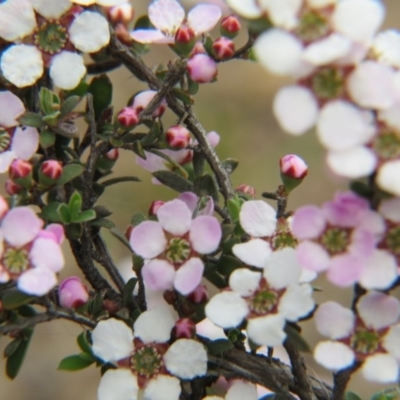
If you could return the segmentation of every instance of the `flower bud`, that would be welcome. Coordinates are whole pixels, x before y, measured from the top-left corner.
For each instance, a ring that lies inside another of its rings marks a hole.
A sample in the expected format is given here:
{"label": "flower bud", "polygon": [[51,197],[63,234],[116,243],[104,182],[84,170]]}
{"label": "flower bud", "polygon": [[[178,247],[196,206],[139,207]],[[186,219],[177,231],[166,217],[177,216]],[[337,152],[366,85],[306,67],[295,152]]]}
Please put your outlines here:
{"label": "flower bud", "polygon": [[111,161],[117,161],[119,156],[119,152],[118,148],[113,148],[107,152],[104,156],[107,159]]}
{"label": "flower bud", "polygon": [[230,58],[234,55],[235,49],[235,47],[234,42],[230,39],[225,37],[221,37],[221,38],[215,40],[212,46],[213,51],[216,58],[220,60],[225,60]]}
{"label": "flower bud", "polygon": [[205,303],[208,299],[209,298],[208,293],[207,287],[201,284],[197,286],[195,290],[188,295],[187,298],[194,303],[197,304]]}
{"label": "flower bud", "polygon": [[148,212],[149,216],[153,216],[157,215],[157,212],[160,207],[166,203],[160,200],[156,200],[151,203],[151,204]]}
{"label": "flower bud", "polygon": [[132,107],[124,107],[118,114],[117,118],[119,123],[123,126],[128,128],[133,127],[137,125],[139,121],[139,117],[137,111]]}
{"label": "flower bud", "polygon": [[237,16],[233,15],[230,15],[222,19],[220,27],[220,34],[231,39],[237,36],[241,28],[241,25],[239,20]]}
{"label": "flower bud", "polygon": [[174,149],[183,149],[187,147],[189,145],[190,141],[190,132],[187,128],[182,125],[174,125],[169,128],[166,133],[166,139],[169,146]]}
{"label": "flower bud", "polygon": [[[136,112],[138,114],[144,110],[150,103],[153,99],[157,92],[153,90],[147,90],[139,93],[134,97],[132,107]],[[152,116],[156,118],[157,117],[161,117],[165,111],[167,106],[167,103],[165,99],[163,99],[158,106],[154,112],[153,110]]]}
{"label": "flower bud", "polygon": [[234,190],[237,192],[238,192],[242,193],[251,198],[255,198],[256,193],[255,188],[245,184],[241,184]]}
{"label": "flower bud", "polygon": [[132,3],[127,2],[122,4],[111,7],[107,9],[107,16],[109,20],[112,24],[122,24],[126,26],[131,22],[133,21],[134,17],[134,10],[131,4]]}
{"label": "flower bud", "polygon": [[10,179],[7,179],[5,183],[5,192],[11,196],[18,194],[23,190],[23,187],[17,184]]}
{"label": "flower bud", "polygon": [[298,156],[293,154],[289,154],[281,158],[279,162],[280,166],[280,171],[282,183],[283,183],[287,192],[291,191],[300,184],[308,172],[308,168],[306,164],[303,159]]}
{"label": "flower bud", "polygon": [[194,46],[190,55],[192,57],[197,54],[205,54],[206,52],[206,51],[202,42],[198,41],[197,41]]}
{"label": "flower bud", "polygon": [[47,161],[43,162],[40,168],[39,173],[39,182],[45,185],[48,186],[54,185],[57,180],[59,179],[62,174],[63,170],[62,165],[59,161],[55,160],[45,160]]}
{"label": "flower bud", "polygon": [[176,321],[176,322],[172,332],[176,339],[183,339],[181,338],[189,339],[194,338],[196,333],[196,326],[194,322],[190,319],[188,318],[183,318]]}
{"label": "flower bud", "polygon": [[175,34],[175,43],[173,48],[177,53],[181,55],[188,56],[191,52],[195,44],[195,34],[192,28],[185,25],[181,25],[183,26],[179,27]]}
{"label": "flower bud", "polygon": [[196,82],[200,83],[204,83],[211,82],[215,80],[218,72],[216,62],[212,58],[205,54],[195,54],[187,63],[187,67],[190,79]]}
{"label": "flower bud", "polygon": [[115,34],[120,41],[124,44],[128,46],[131,46],[133,42],[133,38],[132,38],[128,29],[121,23],[120,23],[116,25],[114,29]]}
{"label": "flower bud", "polygon": [[20,186],[27,188],[31,187],[32,179],[32,170],[33,168],[31,164],[27,161],[19,159],[15,159],[11,164],[9,168],[9,175],[12,181],[13,181]]}
{"label": "flower bud", "polygon": [[62,281],[60,285],[58,293],[60,305],[65,308],[70,308],[74,309],[78,308],[87,302],[89,298],[88,290],[79,277],[71,276]]}

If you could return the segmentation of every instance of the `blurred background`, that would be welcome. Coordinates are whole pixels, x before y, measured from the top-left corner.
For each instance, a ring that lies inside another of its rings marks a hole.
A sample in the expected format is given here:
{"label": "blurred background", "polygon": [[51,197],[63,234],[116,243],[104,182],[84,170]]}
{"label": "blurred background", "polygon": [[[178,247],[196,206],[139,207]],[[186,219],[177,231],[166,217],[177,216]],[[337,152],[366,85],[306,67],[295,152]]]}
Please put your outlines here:
{"label": "blurred background", "polygon": [[[195,98],[195,112],[207,131],[216,130],[222,138],[217,150],[221,159],[234,158],[239,160],[239,166],[232,176],[234,187],[244,183],[256,188],[258,198],[263,191],[274,191],[280,183],[278,159],[287,153],[295,153],[305,159],[309,166],[309,174],[301,186],[294,191],[290,199],[289,208],[294,209],[299,206],[310,203],[318,204],[330,198],[335,191],[346,188],[347,182],[331,174],[324,162],[324,152],[313,132],[300,137],[292,137],[283,133],[278,126],[271,112],[271,107],[274,93],[288,81],[270,75],[257,64],[236,60],[219,64],[218,82],[203,85]],[[82,371],[72,373],[57,371],[58,362],[66,356],[80,352],[75,339],[82,329],[78,326],[65,320],[39,324],[35,330],[25,363],[16,379],[12,382],[0,372],[0,400],[95,400],[101,372],[93,366]],[[136,166],[134,154],[122,151],[115,170],[115,176],[134,175],[141,179],[142,183],[124,183],[107,188],[98,202],[113,211],[111,218],[121,231],[130,223],[131,216],[137,209],[147,213],[150,203],[156,199],[167,201],[175,197],[175,193],[169,189],[149,183],[152,175]],[[114,83],[113,103],[116,111],[122,108],[133,94],[144,89],[144,85],[131,76],[123,67],[110,74]],[[320,302],[333,297],[344,305],[350,306],[351,290],[335,288],[321,280],[318,285],[323,286],[324,291],[316,294],[316,301]],[[167,48],[153,44],[150,53],[145,58],[149,66],[175,58],[174,53]],[[400,28],[400,0],[386,0],[387,12],[385,27]],[[359,393],[364,400],[381,386],[369,384],[356,374],[350,384],[350,389]],[[129,251],[105,231],[104,236],[116,261],[120,263],[129,258]],[[60,280],[72,274],[80,275],[68,248],[65,244],[66,266],[60,274]],[[330,381],[330,374],[313,363],[311,355],[305,355],[309,370],[319,379]],[[313,321],[302,324],[305,337],[312,346],[320,339],[314,332]],[[146,12],[149,0],[138,0],[133,2],[137,18]],[[171,113],[166,115],[165,126],[177,122]],[[3,336],[0,341],[1,355],[9,339]],[[244,36],[237,39],[237,49],[247,40]],[[185,5],[193,5],[196,1],[187,1]],[[3,361],[0,368],[4,371]]]}

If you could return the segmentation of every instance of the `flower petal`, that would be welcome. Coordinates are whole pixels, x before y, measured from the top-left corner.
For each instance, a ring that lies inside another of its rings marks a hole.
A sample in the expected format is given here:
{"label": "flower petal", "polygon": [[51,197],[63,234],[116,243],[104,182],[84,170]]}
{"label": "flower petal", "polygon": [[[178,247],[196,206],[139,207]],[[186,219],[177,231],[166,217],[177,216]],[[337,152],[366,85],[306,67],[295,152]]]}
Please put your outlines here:
{"label": "flower petal", "polygon": [[25,160],[30,160],[36,152],[38,148],[39,142],[39,136],[38,132],[36,128],[28,127],[24,129],[17,127],[14,133],[12,140],[11,148],[15,153],[17,158]]}
{"label": "flower petal", "polygon": [[316,239],[321,235],[325,228],[326,222],[323,211],[319,207],[311,205],[307,205],[300,208],[296,210],[293,216],[292,224],[291,228],[293,233],[297,238],[302,240],[307,239]]}
{"label": "flower petal", "polygon": [[74,89],[80,82],[86,73],[86,66],[85,68],[83,57],[79,54],[67,51],[63,51],[52,58],[50,68],[50,76],[54,82],[56,86],[62,89],[67,90]]}
{"label": "flower petal", "polygon": [[383,347],[393,356],[400,360],[400,325],[398,324],[393,326],[392,326],[384,337],[383,340]]}
{"label": "flower petal", "polygon": [[314,357],[317,362],[326,368],[333,371],[337,371],[346,368],[350,366],[354,363],[355,357],[354,353],[352,349],[346,345],[342,343],[330,341],[324,341],[319,343],[318,343],[314,350]]}
{"label": "flower petal", "polygon": [[175,324],[175,319],[172,315],[169,307],[160,306],[144,312],[137,318],[134,324],[134,335],[139,338],[145,343],[155,342],[160,343],[166,342],[170,339],[171,331]]}
{"label": "flower petal", "polygon": [[261,277],[262,276],[260,272],[255,272],[250,270],[246,268],[241,268],[234,270],[231,274],[229,278],[229,285],[233,291],[239,294],[244,297],[251,296],[258,288]]}
{"label": "flower petal", "polygon": [[357,282],[360,278],[364,270],[365,266],[364,260],[345,253],[332,257],[331,261],[331,265],[327,273],[327,279],[336,285],[343,287],[347,287]]}
{"label": "flower petal", "polygon": [[171,345],[163,357],[167,370],[174,375],[182,379],[192,379],[197,376],[201,376],[205,374],[207,370],[207,354],[202,344],[194,340],[188,339],[179,339]]}
{"label": "flower petal", "polygon": [[201,254],[208,254],[213,252],[217,249],[221,239],[222,233],[221,227],[219,221],[212,216],[205,215],[196,217],[192,222],[190,227],[189,238],[193,249],[197,252]]}
{"label": "flower petal", "polygon": [[35,267],[43,269],[47,269],[55,272],[59,272],[64,266],[64,257],[61,249],[58,243],[51,239],[43,238],[38,237],[33,243],[33,245],[29,253],[29,257],[31,262]]}
{"label": "flower petal", "polygon": [[98,388],[97,395],[98,400],[109,400],[114,398],[118,398],[118,400],[137,400],[138,392],[137,380],[135,376],[130,370],[126,369],[109,369],[102,377]]}
{"label": "flower petal", "polygon": [[389,161],[384,163],[378,170],[376,178],[376,182],[381,189],[397,196],[400,196],[400,160]]}
{"label": "flower petal", "polygon": [[186,204],[180,200],[177,199],[170,201],[159,207],[157,211],[157,217],[161,225],[165,230],[174,235],[181,236],[188,232],[191,226],[192,222],[192,214],[190,210]]}
{"label": "flower petal", "polygon": [[234,381],[232,385],[228,390],[225,397],[225,400],[244,400],[242,399],[251,400],[257,400],[258,398],[257,392],[256,385],[248,382],[242,381]]}
{"label": "flower petal", "polygon": [[129,356],[133,350],[133,333],[131,328],[121,321],[111,318],[99,322],[92,332],[91,336],[92,338],[92,345],[93,353],[98,357],[107,362],[115,362]]}
{"label": "flower petal", "polygon": [[399,365],[397,360],[392,356],[388,354],[375,354],[368,357],[367,358],[362,367],[361,371],[364,378],[370,381],[378,382],[382,383],[397,382],[399,375]]}
{"label": "flower petal", "polygon": [[162,32],[158,30],[148,29],[137,29],[139,30],[135,30],[130,33],[131,38],[132,38],[137,42],[145,44],[150,43],[174,43],[174,38],[169,38],[165,36]]}
{"label": "flower petal", "polygon": [[387,199],[383,199],[380,204],[379,208],[379,212],[384,218],[389,220],[393,222],[399,223],[400,221],[400,198],[396,197],[392,197],[394,198]]}
{"label": "flower petal", "polygon": [[267,203],[261,200],[255,200],[253,201],[248,201],[243,204],[240,211],[240,223],[245,232],[254,237],[263,237],[272,235],[275,230],[277,222],[276,217],[276,211]]}
{"label": "flower petal", "polygon": [[296,250],[298,259],[301,266],[306,269],[311,271],[320,272],[325,270],[329,268],[331,262],[330,257],[327,251],[318,243],[310,241],[304,241],[299,244]]}
{"label": "flower petal", "polygon": [[292,285],[288,287],[279,302],[278,309],[279,313],[283,315],[287,321],[296,321],[300,318],[305,316],[311,312],[314,308],[315,304],[312,297],[313,290],[310,284],[304,284]]}
{"label": "flower petal", "polygon": [[264,240],[256,238],[244,243],[235,244],[232,249],[233,254],[246,264],[260,268],[264,268],[272,252],[270,244]]}
{"label": "flower petal", "polygon": [[0,91],[0,126],[7,128],[12,127],[18,125],[17,118],[21,116],[25,111],[25,107],[21,100],[15,95],[9,91]]}
{"label": "flower petal", "polygon": [[141,256],[146,259],[150,259],[156,257],[166,249],[167,244],[167,240],[161,225],[155,221],[145,221],[134,227],[131,233],[130,240],[130,244],[133,251]]}
{"label": "flower petal", "polygon": [[152,290],[158,291],[159,290],[167,290],[172,289],[176,273],[175,268],[170,263],[165,260],[157,259],[153,259],[144,265],[142,269],[142,276],[147,286]]}
{"label": "flower petal", "polygon": [[219,6],[211,5],[199,4],[190,10],[188,14],[187,21],[189,26],[194,32],[196,36],[210,31],[215,27],[221,17],[221,10]]}
{"label": "flower petal", "polygon": [[250,339],[259,345],[263,345],[271,347],[276,346],[282,344],[286,337],[286,333],[284,331],[285,322],[285,318],[280,314],[273,314],[270,315],[254,318],[248,320],[247,328],[247,332]]}
{"label": "flower petal", "polygon": [[261,9],[258,5],[256,0],[226,0],[229,7],[235,12],[241,16],[245,18],[251,19],[255,19],[261,17],[263,13]]}
{"label": "flower petal", "polygon": [[[143,400],[157,400],[161,399],[166,400],[178,400],[181,392],[180,380],[172,376],[164,375],[160,374],[150,380],[144,390],[143,395]],[[133,400],[137,400],[136,396]]]}
{"label": "flower petal", "polygon": [[291,30],[295,28],[298,24],[298,14],[302,5],[302,0],[259,0],[260,7],[264,9],[267,13],[274,26],[283,28],[287,30]]}
{"label": "flower petal", "polygon": [[15,152],[13,151],[6,151],[1,153],[0,154],[0,173],[3,173],[7,172],[13,160],[17,158]]}
{"label": "flower petal", "polygon": [[42,296],[48,293],[57,283],[57,279],[55,273],[47,269],[38,268],[34,268],[28,270],[21,275],[18,279],[17,285],[18,289],[26,293],[31,294],[38,296]]}
{"label": "flower petal", "polygon": [[156,0],[151,3],[149,7],[148,12],[149,18],[152,24],[159,30],[173,35],[183,22],[185,16],[185,12],[179,2],[175,0]]}
{"label": "flower petal", "polygon": [[174,282],[174,288],[179,292],[184,295],[186,295],[190,293],[200,284],[204,269],[204,264],[200,258],[193,257],[186,262],[178,268],[175,275]]}
{"label": "flower petal", "polygon": [[31,0],[32,5],[37,12],[47,19],[59,19],[70,7],[71,9],[72,4],[70,0],[56,0],[58,1],[50,0]]}

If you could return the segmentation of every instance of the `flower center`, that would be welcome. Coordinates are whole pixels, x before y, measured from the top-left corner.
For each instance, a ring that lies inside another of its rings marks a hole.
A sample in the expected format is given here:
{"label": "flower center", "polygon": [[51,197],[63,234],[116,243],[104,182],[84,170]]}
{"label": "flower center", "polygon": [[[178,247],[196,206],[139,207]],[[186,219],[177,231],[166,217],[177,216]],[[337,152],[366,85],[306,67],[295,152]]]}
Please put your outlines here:
{"label": "flower center", "polygon": [[387,232],[386,241],[386,243],[391,252],[396,255],[400,255],[400,226],[396,226],[392,228]]}
{"label": "flower center", "polygon": [[25,271],[29,268],[29,262],[28,253],[25,249],[20,249],[8,248],[5,252],[3,256],[3,264],[6,269],[12,274],[20,274]]}
{"label": "flower center", "polygon": [[34,44],[42,51],[51,55],[61,52],[65,46],[68,40],[68,34],[67,29],[63,26],[57,21],[46,21],[37,28],[34,34]]}
{"label": "flower center", "polygon": [[171,263],[175,263],[179,264],[185,262],[190,256],[191,252],[191,248],[190,244],[186,239],[180,238],[171,238],[168,244],[166,253],[166,257]]}
{"label": "flower center", "polygon": [[11,135],[5,130],[1,128],[0,129],[0,153],[5,151],[9,148],[11,140]]}
{"label": "flower center", "polygon": [[331,67],[324,67],[319,70],[312,78],[311,82],[314,93],[322,100],[328,100],[333,99],[338,97],[343,94],[344,88],[344,78],[343,73],[341,70]]}
{"label": "flower center", "polygon": [[252,311],[258,314],[265,314],[269,312],[276,306],[278,299],[278,293],[270,289],[263,289],[256,292],[254,296],[251,298],[249,306]]}
{"label": "flower center", "polygon": [[273,250],[277,250],[282,249],[288,247],[295,248],[297,244],[297,240],[292,234],[289,230],[280,230],[280,231],[276,233],[276,235],[271,238],[271,245],[273,249]]}
{"label": "flower center", "polygon": [[322,236],[321,238],[321,242],[331,255],[341,253],[345,251],[350,241],[349,238],[349,231],[339,228],[328,228]]}
{"label": "flower center", "polygon": [[140,348],[133,353],[131,357],[131,369],[137,373],[138,375],[142,375],[146,378],[150,378],[159,372],[163,364],[162,356],[157,349],[149,345],[150,346],[144,346]]}
{"label": "flower center", "polygon": [[305,42],[312,42],[322,38],[322,37],[326,36],[329,30],[329,26],[325,17],[322,15],[314,11],[311,11],[306,13],[301,17],[299,25],[295,32],[300,39]]}
{"label": "flower center", "polygon": [[385,133],[378,135],[372,143],[372,147],[381,159],[385,160],[392,159],[396,158],[400,156],[400,137],[397,133],[393,132],[385,132]]}
{"label": "flower center", "polygon": [[379,338],[378,334],[374,331],[368,330],[364,328],[356,331],[351,338],[350,343],[353,348],[358,352],[362,354],[370,354],[374,352],[378,349],[379,345]]}

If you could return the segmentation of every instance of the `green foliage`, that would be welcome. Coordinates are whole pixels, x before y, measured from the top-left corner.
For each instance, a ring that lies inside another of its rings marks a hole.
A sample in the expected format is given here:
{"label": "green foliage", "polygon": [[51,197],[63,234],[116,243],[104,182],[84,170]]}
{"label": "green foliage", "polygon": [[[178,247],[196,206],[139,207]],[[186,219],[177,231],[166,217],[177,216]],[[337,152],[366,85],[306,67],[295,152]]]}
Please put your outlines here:
{"label": "green foliage", "polygon": [[93,78],[88,88],[88,92],[93,95],[93,104],[96,122],[100,118],[103,112],[106,108],[110,106],[112,98],[112,90],[113,92],[112,84],[107,74],[102,74]]}
{"label": "green foliage", "polygon": [[79,176],[83,173],[84,169],[84,168],[81,164],[75,163],[64,165],[62,174],[60,177],[57,181],[57,185],[62,186]]}
{"label": "green foliage", "polygon": [[18,291],[20,290],[14,289],[12,289],[5,292],[2,298],[2,307],[7,310],[13,310],[18,308],[23,305],[28,304],[34,300],[38,298],[37,297]]}
{"label": "green foliage", "polygon": [[66,357],[62,360],[61,361],[58,366],[58,370],[71,371],[75,371],[84,369],[88,367],[94,363],[96,361],[95,358],[86,353],[82,353]]}
{"label": "green foliage", "polygon": [[224,339],[216,339],[218,340],[208,342],[207,345],[207,349],[209,354],[212,355],[217,355],[221,354],[226,351],[231,349],[234,347],[230,340]]}
{"label": "green foliage", "polygon": [[18,374],[21,368],[25,358],[33,332],[33,329],[29,328],[25,328],[19,332],[18,337],[8,344],[3,355],[7,358],[6,363],[6,374],[10,379],[14,379]]}
{"label": "green foliage", "polygon": [[163,184],[180,193],[188,191],[194,191],[193,185],[190,181],[186,179],[182,176],[174,172],[170,171],[157,171],[153,172],[153,176]]}
{"label": "green foliage", "polygon": [[287,339],[286,340],[291,342],[299,351],[304,352],[311,353],[311,349],[306,340],[302,337],[300,333],[296,328],[289,324],[286,324],[285,329],[284,329],[287,335]]}
{"label": "green foliage", "polygon": [[397,387],[393,387],[387,388],[375,393],[371,398],[371,400],[395,400],[400,399],[400,389],[397,385]]}

